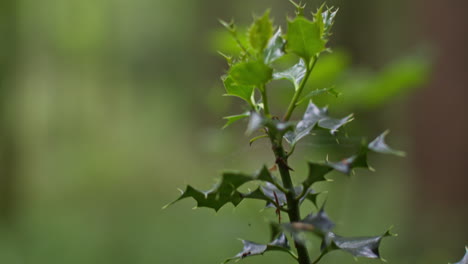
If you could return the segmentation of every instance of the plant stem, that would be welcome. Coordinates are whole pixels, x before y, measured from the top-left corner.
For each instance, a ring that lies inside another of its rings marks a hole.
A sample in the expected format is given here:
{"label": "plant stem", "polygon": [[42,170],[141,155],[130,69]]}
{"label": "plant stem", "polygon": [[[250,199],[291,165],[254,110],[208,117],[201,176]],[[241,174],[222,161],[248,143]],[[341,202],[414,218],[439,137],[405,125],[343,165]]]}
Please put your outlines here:
{"label": "plant stem", "polygon": [[313,57],[313,60],[311,65],[307,64],[306,74],[301,82],[299,87],[294,94],[292,99],[289,105],[286,113],[284,117],[283,116],[283,121],[288,121],[290,118],[294,110],[297,105],[297,101],[298,101],[301,94],[313,69],[315,66],[318,59],[317,55]]}
{"label": "plant stem", "polygon": [[[283,184],[287,191],[285,194],[287,202],[288,214],[290,222],[296,222],[301,220],[300,212],[299,201],[296,196],[293,183],[289,171],[290,169],[287,163],[288,157],[283,148],[281,139],[276,139],[273,135],[269,134],[272,145],[272,149],[274,153],[276,158],[276,162],[280,173]],[[294,242],[297,250],[299,264],[310,264],[310,260],[307,249],[304,245],[296,241]]]}
{"label": "plant stem", "polygon": [[259,87],[259,88],[261,92],[263,105],[264,109],[264,113],[266,117],[270,117],[269,107],[267,94],[266,87],[264,84],[263,85]]}

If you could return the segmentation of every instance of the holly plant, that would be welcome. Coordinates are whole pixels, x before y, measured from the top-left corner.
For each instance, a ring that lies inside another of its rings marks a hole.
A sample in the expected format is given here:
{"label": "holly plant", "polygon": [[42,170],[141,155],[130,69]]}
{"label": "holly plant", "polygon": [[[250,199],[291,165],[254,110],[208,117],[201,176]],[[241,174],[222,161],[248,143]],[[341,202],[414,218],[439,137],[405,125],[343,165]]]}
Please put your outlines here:
{"label": "holly plant", "polygon": [[[294,171],[289,164],[289,160],[293,154],[296,146],[306,136],[313,135],[315,130],[327,130],[332,136],[336,136],[342,128],[353,120],[353,114],[337,118],[330,116],[326,107],[318,107],[313,101],[315,96],[326,93],[336,95],[335,90],[327,88],[304,92],[308,79],[321,55],[331,51],[327,45],[338,9],[321,6],[316,12],[309,15],[305,11],[305,6],[292,2],[296,9],[295,17],[287,20],[287,32],[273,25],[268,11],[256,18],[248,30],[246,39],[241,36],[234,22],[221,21],[239,47],[240,52],[235,56],[222,55],[226,58],[229,69],[222,78],[227,95],[240,98],[248,110],[243,113],[226,117],[226,127],[241,119],[248,119],[246,134],[252,137],[250,144],[261,138],[267,138],[271,144],[275,162],[273,168],[264,165],[255,173],[245,173],[237,171],[228,171],[223,173],[218,184],[208,191],[202,191],[188,185],[176,202],[186,198],[193,198],[197,203],[197,207],[207,207],[217,211],[230,202],[236,207],[245,199],[261,200],[266,202],[266,207],[274,208],[279,220],[271,225],[271,242],[261,243],[243,240],[243,250],[225,262],[263,254],[272,251],[279,251],[290,255],[298,264],[317,264],[327,254],[335,250],[344,251],[355,257],[380,259],[380,244],[383,239],[393,235],[387,230],[373,236],[359,237],[350,237],[342,236],[334,232],[334,223],[327,215],[324,204],[317,204],[318,193],[312,188],[317,182],[326,181],[329,173],[335,171],[348,176],[357,168],[371,169],[367,161],[367,155],[374,153],[389,154],[403,156],[403,152],[392,149],[385,142],[387,130],[370,142],[363,141],[355,154],[341,160],[331,161],[326,158],[322,162],[309,161],[307,176],[301,184],[294,186],[292,177]],[[279,117],[270,111],[268,94],[272,81],[285,80],[290,82],[294,93],[283,115]],[[307,233],[316,236],[322,241],[320,252],[310,252],[307,247]],[[313,203],[317,209],[304,217],[300,215],[300,206],[307,201]],[[290,68],[278,69],[278,61],[285,56],[293,57],[296,61]],[[295,110],[300,104],[308,104],[300,120],[290,120]],[[244,193],[238,189],[248,182],[259,183],[255,190]],[[282,214],[288,216],[288,222],[283,221]]]}

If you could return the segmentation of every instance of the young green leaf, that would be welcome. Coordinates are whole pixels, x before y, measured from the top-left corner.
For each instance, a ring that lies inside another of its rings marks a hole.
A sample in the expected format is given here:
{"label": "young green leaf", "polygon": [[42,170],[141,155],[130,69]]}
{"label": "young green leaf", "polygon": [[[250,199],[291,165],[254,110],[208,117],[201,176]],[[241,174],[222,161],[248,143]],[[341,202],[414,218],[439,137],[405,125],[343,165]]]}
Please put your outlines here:
{"label": "young green leaf", "polygon": [[250,61],[248,62],[241,62],[234,65],[230,68],[229,74],[236,83],[242,85],[258,86],[266,83],[271,80],[273,71],[271,68],[260,61]]}
{"label": "young green leaf", "polygon": [[270,64],[281,57],[285,54],[284,50],[286,42],[282,36],[282,32],[280,27],[278,29],[271,39],[269,41],[264,51],[264,63],[268,65]]}
{"label": "young green leaf", "polygon": [[299,100],[296,104],[297,105],[299,105],[306,101],[308,101],[313,97],[318,96],[324,94],[329,94],[335,96],[333,97],[337,97],[341,94],[332,87],[330,88],[317,89],[310,92]]}
{"label": "young green leaf", "polygon": [[330,34],[331,27],[333,26],[335,17],[338,11],[338,9],[334,9],[333,7],[329,8],[326,9],[328,10],[323,11],[324,7],[324,5],[322,5],[317,11],[314,15],[314,20],[318,25],[320,29],[320,34],[323,39],[326,39]]}
{"label": "young green leaf", "polygon": [[284,71],[278,72],[274,72],[273,74],[273,78],[274,80],[285,79],[291,81],[294,85],[294,87],[296,91],[299,89],[301,82],[305,76],[305,75],[307,71],[307,67],[303,59],[300,59],[299,62],[290,68]]}
{"label": "young green leaf", "polygon": [[224,117],[222,118],[227,120],[227,121],[225,125],[224,124],[223,129],[229,126],[233,123],[237,121],[250,116],[250,112],[248,111],[243,113],[242,114],[229,116]]}
{"label": "young green leaf", "polygon": [[254,91],[254,86],[250,85],[242,85],[235,82],[232,77],[228,76],[226,76],[223,81],[224,85],[225,88],[227,93],[226,96],[233,96],[238,97],[244,100],[250,104],[251,104],[252,100],[252,96]]}
{"label": "young green leaf", "polygon": [[262,17],[256,18],[254,22],[249,29],[248,33],[250,45],[259,53],[261,54],[265,48],[273,33],[273,28],[272,23],[269,17],[270,10],[267,10]]}
{"label": "young green leaf", "polygon": [[262,255],[266,252],[271,251],[282,251],[288,253],[295,258],[296,258],[295,254],[290,250],[289,242],[288,242],[287,238],[284,233],[282,233],[268,244],[260,244],[245,240],[241,240],[244,246],[242,251],[232,258],[228,259],[222,263],[227,263],[232,260],[238,259],[242,259],[248,257],[258,255]]}
{"label": "young green leaf", "polygon": [[313,22],[301,16],[298,16],[293,20],[288,21],[287,43],[286,47],[288,51],[296,54],[302,58],[308,63],[309,63],[312,57],[325,50],[325,41],[322,39],[320,29],[316,22]]}
{"label": "young green leaf", "polygon": [[370,143],[368,144],[368,148],[373,151],[385,154],[390,154],[398,156],[405,156],[405,152],[392,149],[385,142],[385,136],[390,132],[387,130],[380,135],[374,140]]}

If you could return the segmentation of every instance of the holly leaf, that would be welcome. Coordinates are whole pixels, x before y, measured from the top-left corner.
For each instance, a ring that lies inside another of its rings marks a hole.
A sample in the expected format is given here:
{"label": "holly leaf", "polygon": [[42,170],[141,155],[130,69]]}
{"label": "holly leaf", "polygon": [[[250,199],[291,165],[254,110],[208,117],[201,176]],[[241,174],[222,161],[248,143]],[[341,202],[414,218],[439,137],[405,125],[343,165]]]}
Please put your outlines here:
{"label": "holly leaf", "polygon": [[286,36],[287,40],[286,49],[290,52],[294,53],[304,59],[308,64],[313,56],[325,50],[325,42],[322,38],[320,28],[318,24],[309,20],[302,16],[298,16],[293,19],[288,21],[288,31]]}
{"label": "holly leaf", "polygon": [[286,223],[281,226],[286,230],[292,233],[296,241],[303,243],[306,241],[299,236],[303,232],[311,232],[316,235],[322,238],[326,238],[327,234],[332,230],[335,225],[330,219],[322,207],[317,214],[312,213],[306,216],[303,220],[295,222]]}
{"label": "holly leaf", "polygon": [[253,175],[250,175],[238,172],[224,172],[219,183],[217,184],[211,189],[207,191],[201,191],[196,189],[189,185],[188,185],[179,198],[164,207],[164,208],[186,198],[193,198],[197,203],[197,207],[205,207],[213,209],[217,211],[227,203],[231,203],[236,207],[246,196],[237,190],[239,187],[248,182],[257,180],[271,182],[276,181],[265,166]]}
{"label": "holly leaf", "polygon": [[466,247],[465,248],[466,252],[464,256],[459,262],[455,263],[452,264],[468,264],[468,246]]}
{"label": "holly leaf", "polygon": [[327,113],[327,108],[320,108],[311,102],[310,102],[303,116],[302,120],[300,120],[296,126],[295,131],[286,133],[285,138],[292,146],[301,139],[310,133],[313,128],[318,122],[320,120],[326,117]]}
{"label": "holly leaf", "polygon": [[385,136],[390,132],[387,130],[380,135],[374,140],[370,143],[368,144],[368,148],[373,151],[380,153],[386,154],[390,154],[398,156],[405,156],[405,152],[392,149],[385,142]]}
{"label": "holly leaf", "polygon": [[324,26],[323,34],[325,37],[329,35],[330,33],[330,31],[335,21],[335,18],[338,11],[338,8],[335,8],[331,7],[323,12],[322,15],[323,22]]}
{"label": "holly leaf", "polygon": [[282,36],[281,37],[282,33],[281,28],[278,28],[278,29],[271,39],[269,41],[264,51],[264,63],[268,65],[281,57],[285,54],[284,49],[286,42]]}
{"label": "holly leaf", "polygon": [[299,105],[306,101],[307,101],[316,96],[318,96],[324,94],[329,94],[334,96],[337,97],[341,94],[333,88],[335,87],[333,87],[329,88],[317,89],[310,92],[302,98],[295,104],[298,105]]}
{"label": "holly leaf", "polygon": [[[283,208],[287,205],[287,201],[286,194],[269,181],[268,180],[264,186],[260,186],[255,190],[251,192],[243,194],[242,195],[243,198],[255,199],[262,200],[266,201],[266,208]],[[306,199],[310,201],[316,206],[316,199],[319,193],[317,193],[312,189],[309,188],[306,193],[303,194],[299,202],[302,204]],[[295,195],[297,196],[302,194],[304,189],[303,186],[296,186],[294,190],[295,190]]]}
{"label": "holly leaf", "polygon": [[323,128],[329,129],[331,134],[335,134],[338,130],[339,128],[352,121],[353,119],[353,114],[351,114],[341,119],[329,118],[331,117],[324,118],[320,120],[319,119],[318,125]]}
{"label": "holly leaf", "polygon": [[311,162],[309,162],[308,165],[309,169],[308,173],[308,177],[304,181],[302,184],[303,187],[307,189],[313,184],[320,181],[324,181],[326,180],[325,175],[332,171],[332,167],[327,165],[328,164],[323,164]]}
{"label": "holly leaf", "polygon": [[362,148],[358,153],[350,157],[337,162],[327,162],[327,165],[335,170],[347,175],[350,175],[352,169],[357,168],[364,168],[369,169],[369,166],[367,160],[367,154],[369,150],[366,148]]}
{"label": "holly leaf", "polygon": [[251,104],[254,90],[254,86],[250,85],[242,85],[235,82],[231,76],[228,76],[224,78],[223,83],[227,93],[224,95],[229,96],[234,96],[242,99]]}
{"label": "holly leaf", "polygon": [[247,111],[243,113],[242,114],[229,116],[228,116],[222,118],[227,120],[227,121],[225,125],[224,124],[223,129],[229,126],[233,123],[237,121],[250,116],[250,113],[251,112]]}
{"label": "holly leaf", "polygon": [[328,116],[328,110],[325,106],[324,108],[317,107],[311,100],[303,116],[302,120],[299,121],[294,131],[286,133],[285,138],[290,145],[294,145],[301,139],[309,134],[314,127],[317,124],[321,127],[329,129],[331,134],[335,134],[338,129],[344,125],[352,121],[352,114],[346,117],[341,119],[332,118]]}
{"label": "holly leaf", "polygon": [[292,82],[296,91],[299,89],[301,81],[302,81],[305,76],[307,69],[306,65],[303,59],[300,59],[299,62],[290,68],[284,71],[279,72],[275,72],[273,75],[273,79],[276,80],[284,79],[288,80]]}
{"label": "holly leaf", "polygon": [[327,252],[335,249],[342,250],[351,254],[355,257],[362,257],[375,259],[380,258],[380,254],[379,249],[382,239],[389,236],[394,236],[388,231],[383,234],[384,235],[369,237],[362,237],[348,238],[337,235],[331,232],[327,233],[327,237],[325,240],[328,246]]}
{"label": "holly leaf", "polygon": [[247,126],[246,135],[249,135],[261,128],[264,122],[264,120],[262,116],[256,112],[252,112],[250,115],[250,117],[249,122]]}
{"label": "holly leaf", "polygon": [[262,17],[256,18],[254,22],[251,26],[248,31],[249,41],[252,48],[259,52],[263,52],[268,42],[271,37],[273,32],[273,28],[272,23],[269,17],[270,10],[267,10]]}
{"label": "holly leaf", "polygon": [[324,5],[322,5],[317,11],[314,15],[314,21],[318,24],[322,38],[326,39],[330,34],[331,27],[333,26],[335,17],[338,11],[339,10],[332,7],[322,12]]}
{"label": "holly leaf", "polygon": [[247,62],[241,62],[234,65],[230,68],[229,74],[236,83],[240,85],[257,86],[262,85],[266,83],[271,80],[273,71],[271,68],[260,61],[251,61]]}
{"label": "holly leaf", "polygon": [[283,251],[288,253],[295,258],[296,258],[295,254],[290,250],[290,246],[287,238],[284,233],[280,233],[274,240],[267,244],[260,244],[246,240],[242,240],[243,246],[243,250],[232,258],[227,259],[224,263],[228,263],[229,261],[237,259],[241,259],[252,256],[258,255],[262,255],[266,252],[271,251]]}

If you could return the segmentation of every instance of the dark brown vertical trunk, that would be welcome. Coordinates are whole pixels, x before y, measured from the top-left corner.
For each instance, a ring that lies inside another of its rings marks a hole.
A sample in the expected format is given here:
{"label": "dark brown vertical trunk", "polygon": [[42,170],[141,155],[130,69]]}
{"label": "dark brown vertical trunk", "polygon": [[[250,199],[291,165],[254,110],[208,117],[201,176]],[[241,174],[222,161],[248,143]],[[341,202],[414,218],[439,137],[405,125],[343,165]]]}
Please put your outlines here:
{"label": "dark brown vertical trunk", "polygon": [[15,75],[15,67],[17,44],[16,40],[17,30],[16,26],[17,4],[17,0],[4,0],[0,2],[0,34],[1,38],[0,49],[0,222],[7,222],[11,220],[15,200],[14,195],[16,175],[15,175],[17,155],[16,137],[11,123],[13,119],[9,110],[9,99],[13,90]]}
{"label": "dark brown vertical trunk", "polygon": [[[420,26],[419,31],[424,39],[431,41],[435,48],[435,63],[429,85],[415,96],[411,106],[412,138],[414,143],[413,156],[413,161],[417,169],[414,179],[416,205],[419,211],[429,212],[431,218],[439,216],[439,224],[449,228],[465,228],[468,221],[467,199],[468,181],[468,109],[467,105],[468,79],[468,26],[466,12],[468,8],[468,0],[414,0],[413,12],[419,19]],[[463,234],[463,229],[454,233]],[[457,217],[446,217],[448,215]]]}

